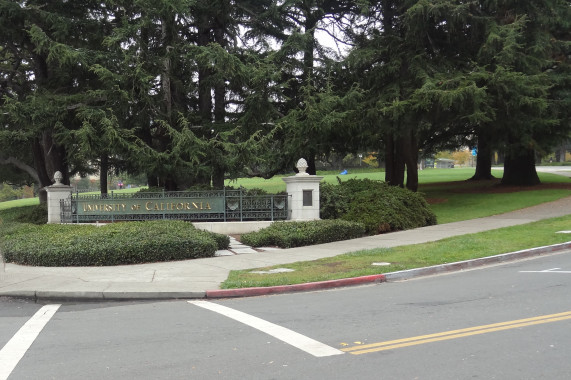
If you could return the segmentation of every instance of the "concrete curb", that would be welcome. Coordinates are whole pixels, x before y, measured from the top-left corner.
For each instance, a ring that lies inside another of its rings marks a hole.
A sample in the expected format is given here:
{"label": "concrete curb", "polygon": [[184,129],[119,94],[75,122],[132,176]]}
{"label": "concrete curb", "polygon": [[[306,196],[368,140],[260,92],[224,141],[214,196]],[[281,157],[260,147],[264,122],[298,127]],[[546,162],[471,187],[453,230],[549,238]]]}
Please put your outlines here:
{"label": "concrete curb", "polygon": [[571,242],[570,242],[528,249],[502,254],[475,259],[420,268],[388,273],[385,274],[387,282],[408,280],[413,278],[469,269],[506,262],[524,259],[565,250],[571,249]]}
{"label": "concrete curb", "polygon": [[36,301],[55,301],[59,300],[68,302],[77,301],[87,302],[92,301],[116,301],[139,300],[156,300],[179,299],[203,299],[207,296],[205,291],[187,292],[113,292],[87,291],[52,291],[38,290],[36,291],[10,291],[0,292],[0,297],[30,299]]}
{"label": "concrete curb", "polygon": [[481,258],[420,268],[382,274],[319,282],[291,285],[286,285],[270,287],[258,287],[234,289],[214,290],[206,290],[206,297],[211,299],[218,298],[225,298],[246,297],[297,292],[311,291],[375,283],[401,281],[419,277],[458,271],[506,262],[519,260],[542,255],[571,249],[571,242],[523,250]]}
{"label": "concrete curb", "polygon": [[206,298],[222,298],[245,297],[257,296],[275,294],[310,291],[367,284],[385,282],[385,275],[380,274],[351,278],[342,279],[308,283],[302,284],[274,286],[270,287],[257,287],[234,289],[210,290],[206,290]]}

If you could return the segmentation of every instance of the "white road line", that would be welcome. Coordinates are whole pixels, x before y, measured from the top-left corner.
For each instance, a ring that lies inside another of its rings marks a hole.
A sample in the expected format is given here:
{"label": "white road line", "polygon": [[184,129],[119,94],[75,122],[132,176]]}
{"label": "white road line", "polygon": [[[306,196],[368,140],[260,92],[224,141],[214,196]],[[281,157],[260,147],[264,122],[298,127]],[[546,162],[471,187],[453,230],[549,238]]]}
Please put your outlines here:
{"label": "white road line", "polygon": [[48,305],[44,306],[35,313],[19,330],[0,351],[0,380],[6,380],[12,372],[39,334],[61,305]]}
{"label": "white road line", "polygon": [[564,271],[558,270],[562,268],[551,268],[553,269],[548,269],[540,271],[518,271],[521,273],[560,273],[567,274],[571,273],[571,271]]}
{"label": "white road line", "polygon": [[224,306],[206,301],[187,301],[195,305],[218,313],[259,330],[278,339],[310,354],[317,357],[323,357],[344,354],[344,352],[329,346],[291,330],[234,309]]}

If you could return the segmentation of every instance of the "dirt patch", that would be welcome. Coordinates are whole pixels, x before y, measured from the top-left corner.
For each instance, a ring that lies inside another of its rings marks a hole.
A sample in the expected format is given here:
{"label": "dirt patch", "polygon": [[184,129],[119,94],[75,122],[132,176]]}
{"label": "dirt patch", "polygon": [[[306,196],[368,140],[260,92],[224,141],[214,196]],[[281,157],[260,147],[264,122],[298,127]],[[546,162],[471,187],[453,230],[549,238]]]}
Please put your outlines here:
{"label": "dirt patch", "polygon": [[230,234],[229,236],[235,239],[239,242],[241,242],[241,235],[239,234]]}
{"label": "dirt patch", "polygon": [[571,190],[571,183],[568,184],[564,183],[549,183],[547,184],[542,184],[531,186],[506,186],[498,184],[488,189],[484,189],[483,188],[484,192],[493,193],[508,193],[526,191],[544,190],[557,189],[566,189]]}
{"label": "dirt patch", "polygon": [[439,204],[444,203],[448,201],[448,199],[444,198],[426,198],[427,203],[432,205],[435,204]]}
{"label": "dirt patch", "polygon": [[325,263],[321,264],[322,266],[330,268],[334,268],[345,265],[344,264],[344,262],[328,262],[330,263]]}
{"label": "dirt patch", "polygon": [[[506,186],[500,184],[500,179],[495,180],[481,181],[447,182],[443,182],[427,184],[422,186],[428,189],[431,187],[450,187],[442,190],[452,193],[468,194],[469,193],[509,193],[527,191],[558,189],[566,189],[571,190],[571,181],[568,183],[548,183],[531,186]],[[428,198],[427,200],[431,205],[444,202],[438,198]]]}

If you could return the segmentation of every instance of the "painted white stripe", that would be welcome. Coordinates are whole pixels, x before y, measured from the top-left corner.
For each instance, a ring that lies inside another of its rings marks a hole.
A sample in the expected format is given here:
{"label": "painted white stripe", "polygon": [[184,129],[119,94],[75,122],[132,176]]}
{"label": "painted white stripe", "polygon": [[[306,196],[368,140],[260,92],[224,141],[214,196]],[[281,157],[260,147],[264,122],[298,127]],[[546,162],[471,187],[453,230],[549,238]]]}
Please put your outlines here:
{"label": "painted white stripe", "polygon": [[247,325],[263,332],[295,347],[317,357],[323,357],[344,354],[344,352],[329,346],[291,330],[264,320],[242,312],[228,307],[206,301],[187,301],[195,305],[218,313]]}
{"label": "painted white stripe", "polygon": [[46,305],[41,308],[29,319],[0,351],[0,380],[6,380],[11,373],[42,330],[61,305]]}
{"label": "painted white stripe", "polygon": [[563,271],[559,270],[562,268],[550,268],[552,269],[548,269],[540,271],[520,271],[520,273],[562,273],[567,274],[571,273],[571,271]]}
{"label": "painted white stripe", "polygon": [[520,273],[555,273],[570,274],[571,272],[571,271],[567,271],[549,270],[544,270],[542,271],[520,271]]}

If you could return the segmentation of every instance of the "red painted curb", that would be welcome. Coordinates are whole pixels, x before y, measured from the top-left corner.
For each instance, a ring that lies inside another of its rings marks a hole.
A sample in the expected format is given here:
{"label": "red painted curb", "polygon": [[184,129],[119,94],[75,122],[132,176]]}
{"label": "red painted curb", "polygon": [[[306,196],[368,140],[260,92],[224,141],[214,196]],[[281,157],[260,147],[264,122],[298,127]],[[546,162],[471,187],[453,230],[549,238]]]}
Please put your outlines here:
{"label": "red painted curb", "polygon": [[208,290],[206,292],[206,298],[221,298],[244,297],[294,292],[311,291],[338,287],[351,286],[372,283],[380,283],[386,281],[384,274],[380,274],[376,275],[372,275],[350,278],[317,282],[291,285],[286,285],[267,287],[257,287],[234,289]]}

